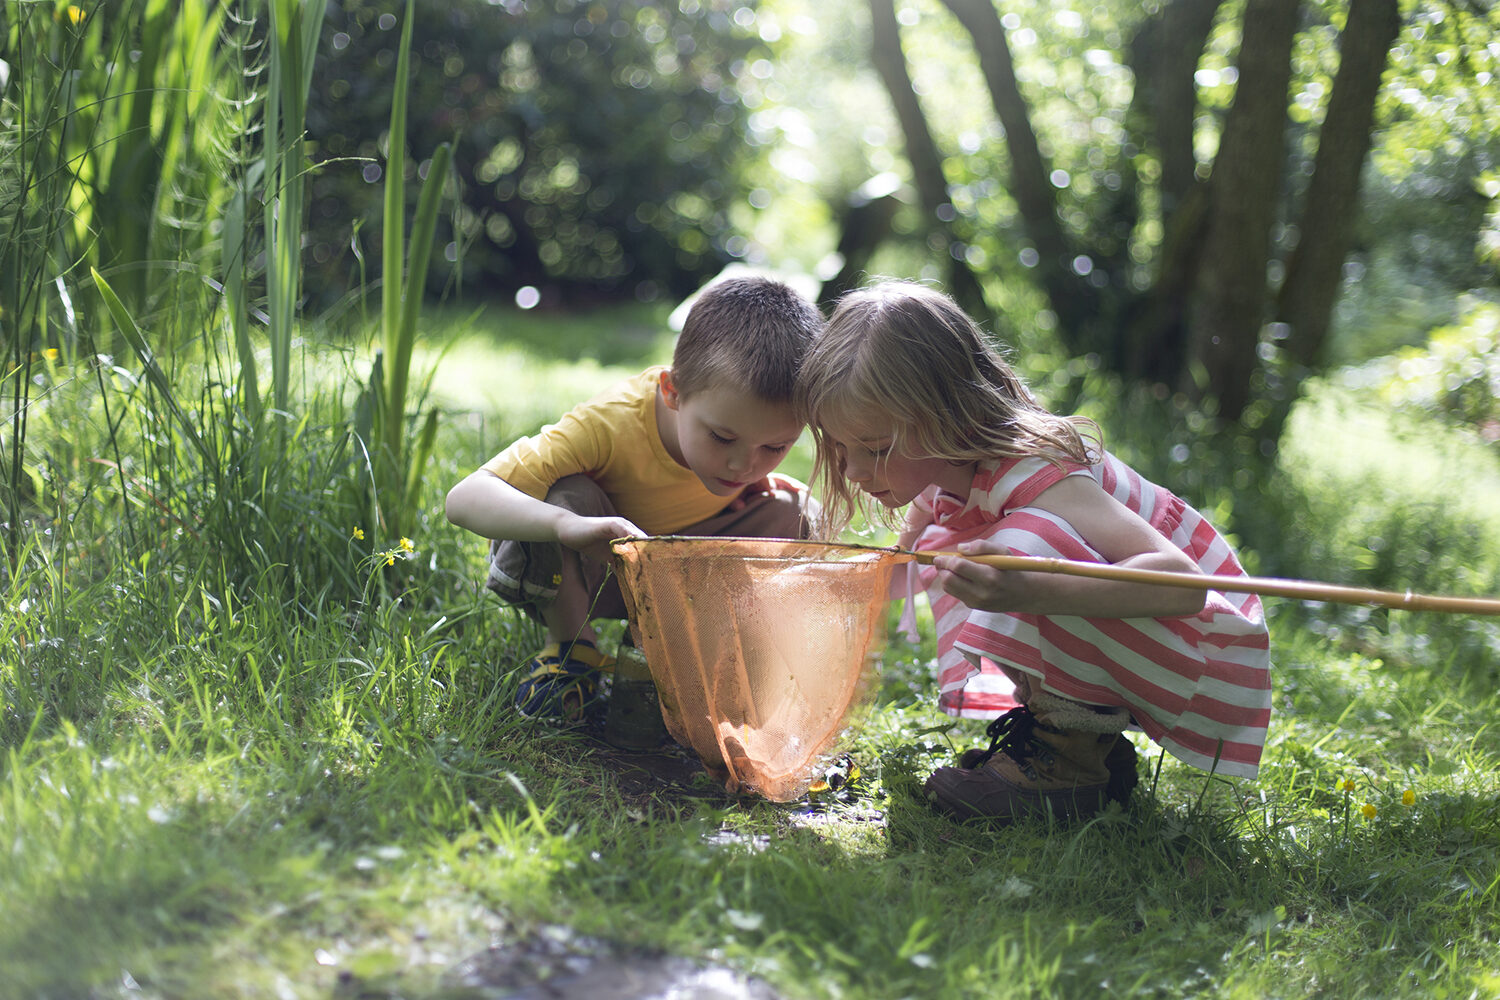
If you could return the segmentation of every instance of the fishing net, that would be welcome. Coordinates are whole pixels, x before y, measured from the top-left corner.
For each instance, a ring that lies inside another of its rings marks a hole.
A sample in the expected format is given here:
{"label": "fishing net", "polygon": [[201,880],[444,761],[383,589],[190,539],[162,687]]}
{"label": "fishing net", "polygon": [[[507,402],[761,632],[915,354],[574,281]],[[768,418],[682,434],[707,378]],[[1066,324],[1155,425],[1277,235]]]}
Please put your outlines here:
{"label": "fishing net", "polygon": [[821,757],[830,751],[867,699],[884,633],[884,608],[892,573],[904,558],[894,551],[778,539],[663,536],[614,541],[615,566],[637,643],[645,653],[658,693],[664,721],[674,740],[698,753],[707,771],[733,792],[757,794],[773,801],[790,801],[805,792]]}

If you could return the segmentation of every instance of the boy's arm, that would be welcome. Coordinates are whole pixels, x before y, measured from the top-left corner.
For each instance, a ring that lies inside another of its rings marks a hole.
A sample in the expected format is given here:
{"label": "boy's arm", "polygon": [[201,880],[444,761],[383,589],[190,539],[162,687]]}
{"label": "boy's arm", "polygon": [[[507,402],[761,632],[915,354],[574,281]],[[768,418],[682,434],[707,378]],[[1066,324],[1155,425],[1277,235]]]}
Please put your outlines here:
{"label": "boy's arm", "polygon": [[446,497],[446,514],[451,523],[487,538],[521,541],[555,541],[597,559],[609,560],[609,540],[622,537],[644,537],[645,533],[624,517],[585,517],[528,495],[492,473],[482,469],[473,473],[452,488]]}

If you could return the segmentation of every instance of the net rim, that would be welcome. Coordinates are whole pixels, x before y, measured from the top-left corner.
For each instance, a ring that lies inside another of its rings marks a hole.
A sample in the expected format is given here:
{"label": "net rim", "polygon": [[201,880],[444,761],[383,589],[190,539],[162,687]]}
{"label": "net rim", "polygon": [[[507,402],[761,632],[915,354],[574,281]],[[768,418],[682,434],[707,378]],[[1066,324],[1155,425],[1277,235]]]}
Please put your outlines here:
{"label": "net rim", "polygon": [[[702,536],[670,534],[640,537],[628,536],[614,539],[609,543],[612,553],[618,557],[628,550],[692,547],[701,543],[704,548],[712,547],[723,551],[714,555],[729,555],[737,548],[761,548],[771,545],[832,553],[844,553],[846,557],[819,559],[815,554],[798,558],[802,561],[843,562],[848,558],[863,556],[878,556],[900,562],[909,561],[913,555],[895,546],[880,546],[845,542],[752,536],[706,535]],[[743,558],[782,559],[786,556],[757,555],[739,555]]]}

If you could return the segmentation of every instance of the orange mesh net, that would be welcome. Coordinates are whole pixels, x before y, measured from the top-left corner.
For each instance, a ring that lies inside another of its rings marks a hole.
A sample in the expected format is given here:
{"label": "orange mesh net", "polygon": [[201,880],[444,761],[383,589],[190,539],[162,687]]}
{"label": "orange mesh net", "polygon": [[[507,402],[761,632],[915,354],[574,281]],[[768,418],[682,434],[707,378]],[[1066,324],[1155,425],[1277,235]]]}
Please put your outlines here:
{"label": "orange mesh net", "polygon": [[615,564],[637,644],[645,652],[671,737],[698,754],[707,770],[731,792],[756,794],[774,801],[789,801],[805,793],[821,756],[829,752],[869,693],[884,629],[884,608],[892,572],[905,558],[893,551],[825,543],[753,538],[665,536],[614,541]]}

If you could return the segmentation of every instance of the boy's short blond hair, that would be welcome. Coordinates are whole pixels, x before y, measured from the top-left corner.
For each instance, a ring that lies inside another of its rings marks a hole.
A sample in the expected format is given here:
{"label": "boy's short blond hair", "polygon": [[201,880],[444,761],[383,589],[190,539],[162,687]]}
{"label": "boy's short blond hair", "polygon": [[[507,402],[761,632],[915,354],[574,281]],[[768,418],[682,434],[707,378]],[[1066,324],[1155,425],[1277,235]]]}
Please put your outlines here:
{"label": "boy's short blond hair", "polygon": [[770,278],[752,276],[724,279],[705,288],[691,308],[675,347],[672,362],[672,381],[683,398],[718,386],[742,387],[768,403],[792,403],[798,373],[808,352],[823,328],[824,320],[816,306],[788,285]]}

